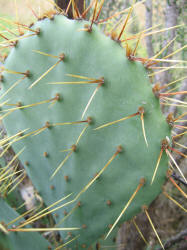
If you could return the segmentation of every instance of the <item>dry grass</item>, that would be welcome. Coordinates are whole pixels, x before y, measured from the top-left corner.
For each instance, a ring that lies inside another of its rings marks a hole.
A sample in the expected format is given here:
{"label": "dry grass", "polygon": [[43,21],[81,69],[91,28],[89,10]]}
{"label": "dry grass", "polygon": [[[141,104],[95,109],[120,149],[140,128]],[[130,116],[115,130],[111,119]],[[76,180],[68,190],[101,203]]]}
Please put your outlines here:
{"label": "dry grass", "polygon": [[[0,16],[6,16],[15,20],[17,19],[16,16],[16,8],[17,10],[19,22],[23,23],[27,23],[32,22],[33,18],[34,18],[31,9],[27,6],[32,6],[32,8],[40,17],[40,14],[46,11],[52,7],[50,6],[52,6],[48,0],[0,0]],[[17,7],[17,8],[15,7],[16,5]]]}

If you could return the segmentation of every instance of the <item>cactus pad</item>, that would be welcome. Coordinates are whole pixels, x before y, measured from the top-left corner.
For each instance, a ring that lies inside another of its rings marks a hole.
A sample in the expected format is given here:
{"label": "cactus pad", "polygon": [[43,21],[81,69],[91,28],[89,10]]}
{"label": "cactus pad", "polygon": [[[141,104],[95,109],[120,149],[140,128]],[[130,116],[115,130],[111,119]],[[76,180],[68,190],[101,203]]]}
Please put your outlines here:
{"label": "cactus pad", "polygon": [[[48,241],[43,238],[40,234],[31,232],[30,234],[29,234],[25,232],[24,233],[18,232],[11,232],[7,233],[3,232],[0,232],[0,249],[3,250],[14,250],[27,249],[29,250],[38,249],[37,247],[39,246],[39,249],[45,250],[47,250],[50,245]],[[9,206],[6,202],[1,199],[0,200],[0,220],[2,224],[2,226],[4,222],[6,224],[18,217],[19,215],[16,211]],[[19,220],[13,225],[15,226],[17,225],[20,220]]]}
{"label": "cactus pad", "polygon": [[[2,112],[9,113],[4,121],[9,136],[20,134],[14,138],[13,149],[17,153],[23,150],[19,157],[24,164],[27,172],[39,194],[48,206],[62,197],[72,193],[65,203],[70,202],[56,212],[56,222],[61,223],[61,227],[79,227],[80,230],[69,234],[62,232],[62,238],[64,242],[72,239],[77,236],[76,240],[72,241],[72,246],[79,245],[79,249],[86,248],[108,231],[130,199],[132,199],[120,221],[128,220],[141,211],[143,205],[149,205],[160,192],[165,179],[167,167],[167,158],[164,151],[161,159],[158,170],[152,185],[151,181],[161,148],[161,141],[170,135],[170,129],[160,109],[159,101],[153,94],[146,70],[142,64],[128,59],[119,43],[104,35],[95,24],[88,30],[90,23],[82,20],[68,20],[65,16],[57,15],[52,19],[45,19],[37,22],[32,28],[36,33],[28,32],[30,36],[20,40],[12,50],[5,63],[5,71],[3,75],[2,89],[3,101],[16,104],[15,108],[4,105]],[[10,70],[20,73],[12,75]]]}

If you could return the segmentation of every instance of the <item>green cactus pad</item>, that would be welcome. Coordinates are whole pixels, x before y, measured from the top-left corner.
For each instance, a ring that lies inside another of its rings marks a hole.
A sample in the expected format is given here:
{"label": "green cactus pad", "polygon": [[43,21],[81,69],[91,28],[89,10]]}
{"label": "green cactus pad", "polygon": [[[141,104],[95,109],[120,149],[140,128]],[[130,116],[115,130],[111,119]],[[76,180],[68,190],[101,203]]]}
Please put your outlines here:
{"label": "green cactus pad", "polygon": [[[1,189],[0,193],[0,197],[3,197],[6,202],[13,208],[19,208],[17,212],[21,214],[21,213],[25,212],[25,208],[22,205],[24,202],[22,198],[18,187],[16,187],[9,193],[6,189],[4,192],[4,188],[8,185],[6,181],[4,182],[1,178],[0,183],[0,185],[2,189]],[[6,168],[6,163],[4,157],[1,157],[0,160],[0,168]],[[13,187],[12,185],[9,190]],[[4,174],[3,172],[0,173]]]}
{"label": "green cactus pad", "polygon": [[122,244],[118,244],[117,241],[117,235],[119,228],[117,227],[116,226],[112,232],[111,231],[110,238],[109,236],[106,240],[104,236],[96,241],[96,242],[92,244],[92,248],[89,249],[91,250],[95,250],[95,249],[97,250],[105,248],[103,249],[105,249],[109,248],[108,249],[118,250],[117,249],[122,247],[123,246]]}
{"label": "green cactus pad", "polygon": [[[44,239],[45,238],[38,233],[33,232],[27,233],[29,232],[9,232],[8,234],[4,233],[0,229],[0,249],[3,250],[17,250],[26,249],[30,250],[37,249],[47,250],[50,245],[48,241]],[[0,200],[0,222],[3,222],[2,221],[6,224],[18,217],[19,215],[16,211],[9,206],[6,202],[1,199]],[[17,226],[17,222],[13,225]]]}
{"label": "green cactus pad", "polygon": [[[74,202],[56,211],[56,220],[58,224],[63,218],[65,213],[71,213],[61,223],[61,227],[80,227],[81,229],[68,235],[62,232],[63,241],[69,240],[80,235],[76,240],[72,242],[72,246],[88,247],[102,235],[108,232],[110,224],[113,224],[127,203],[139,184],[141,178],[145,178],[146,183],[137,193],[120,221],[128,220],[142,210],[142,205],[149,205],[160,192],[165,179],[167,167],[167,156],[163,153],[155,179],[151,186],[151,181],[161,148],[161,141],[170,135],[170,129],[161,112],[158,99],[153,95],[146,70],[141,63],[129,60],[125,55],[125,51],[118,42],[112,40],[101,33],[97,26],[93,25],[91,33],[85,30],[89,22],[79,20],[68,20],[65,16],[57,15],[53,20],[45,19],[36,23],[31,29],[40,29],[40,33],[20,40],[8,57],[5,64],[6,69],[22,72],[31,72],[4,96],[3,100],[9,100],[9,103],[16,103],[20,102],[23,106],[49,100],[58,96],[55,103],[50,102],[14,111],[4,119],[9,137],[28,128],[28,130],[12,145],[16,153],[25,147],[20,156],[21,161],[25,164],[25,168],[35,187],[46,204],[50,205],[62,197],[72,193],[67,201],[74,199],[104,166],[108,165],[101,175],[100,175],[85,192],[81,193]],[[95,130],[98,127],[136,113],[140,107],[144,107],[144,124],[148,147],[145,142],[140,114],[120,122]],[[24,76],[5,73],[2,85],[2,94],[6,92],[13,84]],[[30,132],[42,128],[37,135],[24,136]],[[70,84],[70,82],[79,82],[92,81],[98,83],[82,84]],[[64,159],[67,160],[54,176],[54,172]],[[61,59],[41,54],[37,51],[55,56],[64,55]],[[119,145],[123,148],[121,153],[114,155]],[[90,104],[83,118],[82,114],[90,100]],[[76,150],[72,150],[72,146],[79,139]],[[48,84],[57,82],[69,82],[69,84]],[[87,119],[91,116],[92,122],[79,122]],[[75,122],[79,123],[61,125],[56,123],[67,123]],[[82,80],[77,76],[83,76],[88,78]],[[4,105],[3,110],[10,108]],[[112,162],[108,164],[112,156]]]}
{"label": "green cactus pad", "polygon": [[25,212],[25,208],[22,205],[24,202],[22,198],[18,189],[17,187],[16,189],[11,192],[6,196],[5,197],[5,201],[13,208],[19,208],[17,212],[20,214],[24,213]]}

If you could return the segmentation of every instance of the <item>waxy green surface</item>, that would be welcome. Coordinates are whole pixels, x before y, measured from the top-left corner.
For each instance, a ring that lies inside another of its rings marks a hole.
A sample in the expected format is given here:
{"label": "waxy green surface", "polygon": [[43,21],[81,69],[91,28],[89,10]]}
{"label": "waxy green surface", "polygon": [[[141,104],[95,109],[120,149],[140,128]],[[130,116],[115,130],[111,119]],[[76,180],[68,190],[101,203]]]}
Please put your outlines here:
{"label": "waxy green surface", "polygon": [[[36,249],[47,250],[50,245],[49,243],[43,236],[36,232],[10,232],[7,234],[0,232],[0,249],[3,250],[19,250],[26,249],[31,250]],[[4,222],[6,224],[10,222],[19,216],[20,216],[17,212],[8,205],[4,200],[0,198],[0,222]],[[19,220],[7,227],[11,230],[11,226],[17,226],[19,221],[21,220]]]}
{"label": "waxy green surface", "polygon": [[[30,71],[31,77],[23,80],[4,97],[4,101],[8,99],[10,103],[20,102],[24,105],[35,103],[53,98],[60,93],[60,100],[53,105],[47,103],[32,107],[14,111],[5,118],[4,122],[9,136],[13,135],[24,129],[29,129],[25,134],[43,127],[48,120],[49,124],[80,121],[91,117],[93,121],[84,132],[77,146],[77,150],[72,154],[54,177],[50,178],[58,166],[70,151],[62,152],[75,144],[81,132],[88,123],[82,123],[69,125],[53,126],[37,135],[27,137],[13,144],[14,149],[17,154],[25,146],[24,152],[20,156],[21,161],[29,163],[26,170],[36,189],[48,206],[62,197],[73,193],[66,201],[71,201],[94,177],[107,163],[114,154],[120,144],[124,151],[117,155],[98,179],[73,203],[55,212],[57,215],[56,220],[58,224],[64,216],[64,211],[70,212],[80,200],[81,205],[61,223],[60,227],[80,227],[81,229],[72,233],[72,237],[80,235],[71,245],[88,247],[102,235],[107,233],[109,229],[108,225],[113,224],[137,187],[141,177],[145,178],[146,184],[140,190],[122,218],[122,220],[128,220],[141,211],[142,204],[149,205],[160,192],[165,179],[165,175],[167,168],[167,156],[163,154],[154,183],[151,186],[151,181],[161,147],[161,140],[170,135],[170,130],[160,109],[159,100],[153,95],[147,73],[142,63],[130,61],[125,55],[125,50],[116,42],[107,37],[94,25],[92,32],[83,31],[85,21],[73,21],[59,15],[52,20],[47,19],[37,22],[32,28],[40,28],[40,34],[20,40],[17,45],[11,52],[5,63],[5,68],[21,72]],[[56,82],[85,81],[66,74],[73,74],[97,79],[104,76],[104,85],[99,88],[90,104],[84,117],[81,117],[85,108],[98,84],[68,85],[53,85],[48,83]],[[117,120],[137,112],[141,105],[145,110],[144,118],[145,130],[148,142],[147,148],[142,130],[142,123],[139,115],[129,119],[98,130],[93,130],[103,124]],[[34,49],[40,51],[57,56],[64,52],[66,58],[59,63],[44,77],[34,86],[28,90],[29,86],[58,61],[58,59],[36,53]],[[23,76],[4,73],[4,80],[1,93],[3,93]],[[72,238],[66,234],[61,234],[65,243]],[[107,205],[107,200],[111,200],[111,206]],[[48,153],[48,157],[44,157],[44,152]],[[64,180],[68,175],[68,181]],[[86,224],[86,228],[81,227]]]}

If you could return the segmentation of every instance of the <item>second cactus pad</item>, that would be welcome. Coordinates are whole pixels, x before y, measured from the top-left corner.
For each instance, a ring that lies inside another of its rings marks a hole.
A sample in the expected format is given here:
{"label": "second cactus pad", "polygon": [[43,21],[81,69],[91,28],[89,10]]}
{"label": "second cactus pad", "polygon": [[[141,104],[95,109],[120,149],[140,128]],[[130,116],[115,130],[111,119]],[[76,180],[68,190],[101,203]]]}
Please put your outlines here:
{"label": "second cactus pad", "polygon": [[167,165],[167,158],[164,152],[152,185],[151,181],[161,148],[161,141],[170,135],[170,129],[161,112],[159,102],[153,94],[145,68],[142,64],[128,59],[119,43],[104,35],[95,24],[89,29],[91,23],[81,20],[70,20],[61,15],[57,15],[52,19],[43,19],[30,28],[36,32],[30,32],[23,37],[12,50],[5,63],[5,71],[3,75],[2,90],[3,100],[10,104],[15,104],[15,107],[3,106],[3,112],[7,115],[4,121],[10,140],[14,140],[13,147],[20,159],[24,163],[27,172],[39,194],[48,206],[63,197],[71,194],[60,209],[55,211],[56,215],[56,221],[62,227],[77,227],[81,229],[70,233],[62,233],[64,242],[75,238],[72,244],[86,248],[104,234],[108,232],[128,202],[129,206],[119,221],[130,219],[140,211],[143,205],[149,205],[160,192],[164,182]]}

